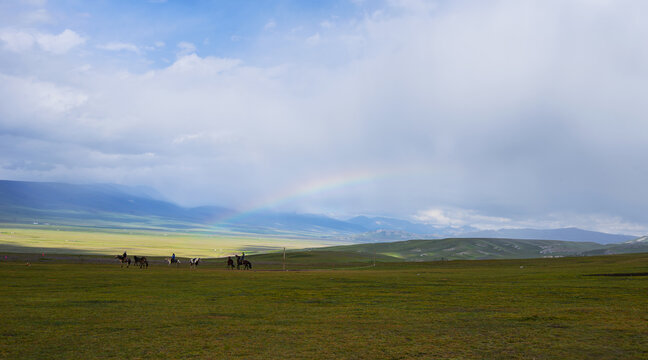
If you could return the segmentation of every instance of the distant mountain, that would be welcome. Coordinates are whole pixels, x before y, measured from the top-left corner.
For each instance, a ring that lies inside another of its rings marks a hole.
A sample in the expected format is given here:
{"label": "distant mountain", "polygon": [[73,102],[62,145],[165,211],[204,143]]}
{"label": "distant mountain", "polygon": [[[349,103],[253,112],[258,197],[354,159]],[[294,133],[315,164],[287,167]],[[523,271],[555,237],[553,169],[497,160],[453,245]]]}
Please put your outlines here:
{"label": "distant mountain", "polygon": [[271,234],[275,233],[284,234],[298,232],[304,236],[334,236],[368,231],[361,226],[320,215],[288,213],[258,212],[237,216],[236,211],[219,206],[208,206],[185,208],[164,200],[162,196],[154,190],[144,187],[132,187],[109,184],[90,184],[86,185],[45,182],[33,182],[0,180],[0,222],[11,223],[49,223],[67,225],[161,229],[179,229],[203,231],[213,231],[215,227],[243,232]]}
{"label": "distant mountain", "polygon": [[235,227],[242,227],[246,229],[256,228],[263,229],[270,229],[290,231],[297,231],[318,234],[326,234],[329,236],[352,233],[363,232],[367,230],[361,226],[321,215],[313,214],[285,213],[265,211],[260,211],[235,217],[226,220],[226,224]]}
{"label": "distant mountain", "polygon": [[226,209],[213,207],[206,211],[186,209],[175,204],[157,199],[154,191],[146,188],[138,187],[130,187],[108,184],[95,184],[85,185],[45,182],[4,181],[0,182],[0,218],[5,221],[16,219],[28,222],[41,218],[53,220],[74,219],[84,220],[91,219],[103,220],[132,221],[137,217],[156,217],[174,219],[180,221],[193,221],[225,214],[232,211]]}
{"label": "distant mountain", "polygon": [[383,217],[376,217],[358,216],[347,220],[347,222],[359,225],[370,231],[383,230],[395,230],[419,234],[433,234],[438,232],[438,228],[424,224],[410,222],[405,220]]}
{"label": "distant mountain", "polygon": [[88,184],[84,185],[47,182],[33,182],[0,180],[0,223],[45,223],[93,227],[152,229],[165,230],[179,230],[206,233],[221,231],[289,236],[325,238],[355,242],[374,242],[455,237],[468,238],[500,238],[575,241],[606,243],[620,243],[631,240],[638,241],[634,236],[608,234],[572,228],[547,230],[527,229],[505,229],[493,231],[476,231],[470,227],[457,228],[439,227],[394,218],[358,216],[345,221],[315,214],[284,213],[267,211],[260,211],[240,214],[231,209],[217,206],[183,207],[165,200],[163,196],[151,188],[126,186],[110,184]]}
{"label": "distant mountain", "polygon": [[490,259],[523,258],[554,257],[584,255],[586,252],[603,248],[605,245],[588,242],[576,242],[549,240],[528,240],[481,238],[448,238],[436,240],[413,240],[383,243],[350,245],[314,249],[310,251],[339,251],[363,254],[369,254],[374,253],[408,261],[429,261],[442,259]]}
{"label": "distant mountain", "polygon": [[624,244],[644,244],[642,243],[648,244],[648,236],[643,236],[641,237],[626,241]]}
{"label": "distant mountain", "polygon": [[460,228],[442,227],[433,226],[428,224],[411,222],[406,220],[386,217],[376,217],[358,216],[347,220],[347,222],[353,223],[361,226],[371,231],[389,230],[406,232],[412,234],[418,234],[420,238],[439,238],[446,237],[477,230],[469,226],[465,226]]}
{"label": "distant mountain", "polygon": [[648,236],[643,236],[638,238],[633,239],[620,244],[614,244],[608,245],[600,249],[596,249],[586,252],[585,255],[609,255],[614,254],[635,253],[639,253],[648,252]]}
{"label": "distant mountain", "polygon": [[398,241],[416,239],[438,239],[438,237],[431,235],[427,236],[423,235],[410,233],[405,231],[397,230],[376,230],[374,231],[366,232],[338,237],[339,240],[341,240],[353,243],[366,243],[375,242]]}
{"label": "distant mountain", "polygon": [[469,238],[503,238],[526,239],[560,240],[565,241],[570,241],[593,242],[605,244],[614,243],[621,243],[635,238],[637,236],[626,235],[610,234],[585,230],[574,228],[563,228],[559,229],[549,229],[545,230],[537,229],[505,229],[470,232],[459,235],[456,237]]}

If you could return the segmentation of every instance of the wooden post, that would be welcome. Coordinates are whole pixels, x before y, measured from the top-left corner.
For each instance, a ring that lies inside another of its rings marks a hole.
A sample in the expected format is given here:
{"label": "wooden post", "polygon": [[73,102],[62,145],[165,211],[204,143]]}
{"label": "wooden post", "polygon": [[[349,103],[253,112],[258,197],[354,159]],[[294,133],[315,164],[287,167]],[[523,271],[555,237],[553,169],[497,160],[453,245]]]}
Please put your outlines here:
{"label": "wooden post", "polygon": [[284,246],[283,251],[283,271],[286,271],[286,249]]}
{"label": "wooden post", "polygon": [[376,265],[376,248],[374,243],[373,262],[373,267],[377,266]]}

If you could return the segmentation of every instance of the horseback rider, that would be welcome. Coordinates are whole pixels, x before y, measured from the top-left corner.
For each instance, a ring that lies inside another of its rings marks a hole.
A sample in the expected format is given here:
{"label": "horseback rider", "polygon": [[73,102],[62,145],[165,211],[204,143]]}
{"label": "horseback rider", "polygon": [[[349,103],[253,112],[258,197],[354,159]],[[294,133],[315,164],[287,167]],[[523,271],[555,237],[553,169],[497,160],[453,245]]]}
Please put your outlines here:
{"label": "horseback rider", "polygon": [[244,261],[245,259],[245,254],[246,253],[242,252],[241,261]]}
{"label": "horseback rider", "polygon": [[125,251],[124,251],[123,256],[124,260],[127,256],[127,252]]}
{"label": "horseback rider", "polygon": [[176,256],[174,252],[172,255],[171,261],[173,264],[176,260]]}

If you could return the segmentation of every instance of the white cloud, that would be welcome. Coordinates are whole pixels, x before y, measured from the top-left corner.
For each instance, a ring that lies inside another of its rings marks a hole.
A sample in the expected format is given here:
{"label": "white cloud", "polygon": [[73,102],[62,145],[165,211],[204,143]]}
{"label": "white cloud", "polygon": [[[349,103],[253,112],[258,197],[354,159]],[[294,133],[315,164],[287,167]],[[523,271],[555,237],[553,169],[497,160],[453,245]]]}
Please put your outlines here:
{"label": "white cloud", "polygon": [[17,52],[23,52],[31,49],[35,41],[34,36],[26,32],[20,31],[15,31],[5,30],[0,32],[0,39],[4,44],[4,48],[10,51]]}
{"label": "white cloud", "polygon": [[25,79],[17,77],[0,74],[0,78],[2,85],[0,85],[0,93],[6,103],[12,105],[4,107],[4,110],[0,112],[3,116],[5,123],[13,119],[13,120],[19,123],[27,120],[31,117],[44,119],[48,122],[85,103],[88,99],[88,95],[81,91],[68,87],[61,86],[48,82],[39,81],[32,79]]}
{"label": "white cloud", "polygon": [[118,42],[110,42],[108,43],[99,45],[96,47],[103,50],[114,51],[128,51],[136,53],[140,53],[140,49],[135,45],[130,43]]}
{"label": "white cloud", "polygon": [[419,221],[433,225],[447,227],[456,227],[471,226],[480,229],[497,229],[509,227],[513,224],[512,219],[508,218],[491,216],[480,214],[476,211],[456,208],[447,209],[435,208],[431,208],[420,212],[413,217]]}
{"label": "white cloud", "polygon": [[176,137],[172,140],[172,144],[176,145],[183,144],[194,143],[204,141],[214,143],[231,143],[237,140],[235,138],[232,133],[226,132],[212,132],[208,133],[204,132],[200,132],[198,133],[188,134],[184,134]]}
{"label": "white cloud", "polygon": [[195,53],[197,49],[195,45],[192,43],[183,41],[177,44],[178,49],[177,56],[182,56],[190,54]]}
{"label": "white cloud", "polygon": [[82,44],[87,40],[70,29],[67,29],[57,35],[40,33],[35,35],[36,43],[44,50],[56,54],[62,54],[67,52],[73,48]]}
{"label": "white cloud", "polygon": [[168,69],[169,71],[177,73],[192,73],[204,75],[211,74],[217,74],[224,71],[230,70],[240,64],[240,60],[234,59],[225,59],[213,57],[208,57],[202,58],[194,53],[192,54],[183,56],[178,58]]}
{"label": "white cloud", "polygon": [[320,22],[320,26],[323,28],[328,29],[335,27],[335,24],[327,20]]}
{"label": "white cloud", "polygon": [[307,44],[311,46],[317,45],[320,41],[320,36],[319,32],[305,39],[306,43]]}

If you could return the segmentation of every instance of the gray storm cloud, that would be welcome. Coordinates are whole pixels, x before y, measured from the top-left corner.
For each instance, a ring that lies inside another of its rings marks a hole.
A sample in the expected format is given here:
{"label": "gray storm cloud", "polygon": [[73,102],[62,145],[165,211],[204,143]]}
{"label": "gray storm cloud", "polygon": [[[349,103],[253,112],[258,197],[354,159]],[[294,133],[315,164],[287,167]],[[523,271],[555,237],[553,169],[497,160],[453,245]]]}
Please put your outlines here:
{"label": "gray storm cloud", "polygon": [[[63,55],[25,46],[0,38],[0,176],[9,179],[149,184],[183,205],[214,204],[238,207],[307,182],[360,170],[383,175],[359,184],[336,187],[283,203],[285,209],[350,215],[362,213],[395,215],[443,225],[492,227],[579,226],[601,230],[638,233],[648,231],[647,103],[644,99],[648,77],[648,24],[638,16],[648,6],[641,2],[565,1],[460,1],[435,4],[396,2],[375,13],[327,26],[302,38],[263,35],[257,49],[280,49],[263,57],[274,59],[273,63],[256,64],[254,46],[247,57],[235,59],[182,50],[169,66],[138,71],[112,65],[108,54],[87,56],[96,46],[83,49],[82,36],[65,35],[75,47],[56,47]],[[56,56],[55,60],[36,67],[34,58],[45,59]],[[6,29],[0,34],[15,34],[21,29]]]}

